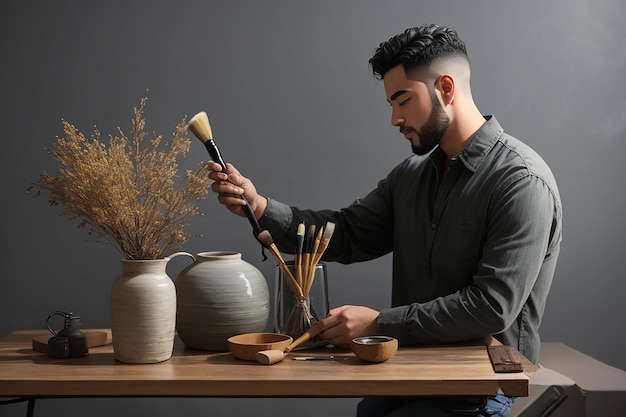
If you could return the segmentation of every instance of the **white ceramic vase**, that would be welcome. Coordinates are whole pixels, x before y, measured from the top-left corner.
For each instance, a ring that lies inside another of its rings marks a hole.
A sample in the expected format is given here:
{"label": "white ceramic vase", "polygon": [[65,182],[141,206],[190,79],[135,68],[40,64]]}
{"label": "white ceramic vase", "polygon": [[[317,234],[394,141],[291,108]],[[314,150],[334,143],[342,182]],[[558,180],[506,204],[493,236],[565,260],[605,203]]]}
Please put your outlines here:
{"label": "white ceramic vase", "polygon": [[110,305],[112,339],[115,359],[127,363],[158,363],[169,359],[172,355],[175,333],[176,309],[176,290],[173,282],[166,272],[167,262],[175,256],[182,255],[194,256],[185,252],[179,252],[163,259],[153,260],[121,260],[122,272],[115,280],[112,287]]}
{"label": "white ceramic vase", "polygon": [[235,252],[204,252],[196,254],[196,262],[183,270],[176,279],[177,299],[177,318],[176,328],[179,336],[187,347],[200,350],[221,351],[228,351],[226,340],[233,335],[245,333],[263,332],[266,328],[269,319],[270,303],[268,286],[264,275],[255,267],[242,259],[241,253]]}

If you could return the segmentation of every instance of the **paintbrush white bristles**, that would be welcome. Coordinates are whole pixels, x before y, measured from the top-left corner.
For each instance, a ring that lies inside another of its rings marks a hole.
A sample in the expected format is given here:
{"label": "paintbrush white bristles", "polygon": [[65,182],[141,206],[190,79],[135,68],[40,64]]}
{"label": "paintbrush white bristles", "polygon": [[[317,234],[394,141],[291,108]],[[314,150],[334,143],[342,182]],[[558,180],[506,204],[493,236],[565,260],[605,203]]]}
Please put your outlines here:
{"label": "paintbrush white bristles", "polygon": [[203,142],[213,139],[212,131],[210,125],[208,117],[206,112],[202,111],[197,114],[191,118],[188,124],[188,129],[192,131],[197,138]]}
{"label": "paintbrush white bristles", "polygon": [[327,222],[326,226],[317,251],[313,259],[313,264],[317,264],[320,260],[328,246],[334,232],[335,227],[335,223],[331,222]]}
{"label": "paintbrush white bristles", "polygon": [[309,274],[307,280],[307,284],[304,289],[304,293],[308,294],[311,290],[315,274],[315,269],[322,257],[329,244],[335,229],[335,223],[327,222],[325,227],[320,230],[316,239],[314,251],[312,251]]}
{"label": "paintbrush white bristles", "polygon": [[331,239],[335,229],[335,223],[331,222],[327,222],[325,230],[323,236],[324,234],[323,238],[325,238],[328,240],[330,240]]}

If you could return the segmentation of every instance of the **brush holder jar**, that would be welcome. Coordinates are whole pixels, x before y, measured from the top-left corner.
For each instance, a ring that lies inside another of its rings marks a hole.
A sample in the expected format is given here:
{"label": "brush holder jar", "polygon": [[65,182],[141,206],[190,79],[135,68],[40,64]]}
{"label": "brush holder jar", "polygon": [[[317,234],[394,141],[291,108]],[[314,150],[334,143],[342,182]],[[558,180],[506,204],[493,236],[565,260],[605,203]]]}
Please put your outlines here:
{"label": "brush holder jar", "polygon": [[[316,322],[326,317],[329,311],[329,302],[327,282],[327,269],[325,263],[320,262],[315,267],[312,284],[307,297],[303,298],[295,294],[291,289],[286,280],[282,269],[277,265],[275,269],[275,299],[274,332],[289,335],[295,340],[307,330]],[[302,345],[306,348],[324,346],[328,342],[312,340]],[[286,263],[293,276],[297,276],[293,260]]]}

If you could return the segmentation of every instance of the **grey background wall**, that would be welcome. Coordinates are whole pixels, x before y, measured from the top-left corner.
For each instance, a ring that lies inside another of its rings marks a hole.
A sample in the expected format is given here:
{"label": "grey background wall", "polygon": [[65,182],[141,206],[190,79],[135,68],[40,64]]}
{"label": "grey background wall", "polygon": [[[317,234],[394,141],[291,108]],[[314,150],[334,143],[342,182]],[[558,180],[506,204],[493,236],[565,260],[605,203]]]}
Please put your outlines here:
{"label": "grey background wall", "polygon": [[[110,285],[120,270],[118,253],[106,245],[85,241],[86,235],[43,198],[34,198],[25,191],[42,170],[55,169],[45,150],[61,132],[62,117],[89,134],[95,124],[105,135],[129,127],[133,109],[148,89],[147,128],[169,136],[180,119],[206,109],[223,155],[254,180],[262,193],[299,206],[338,208],[367,193],[394,165],[411,153],[408,144],[389,123],[390,115],[381,84],[372,78],[367,62],[377,44],[410,26],[431,22],[454,26],[467,43],[474,71],[473,84],[476,101],[484,114],[495,114],[507,131],[535,147],[553,168],[561,189],[565,216],[563,247],[542,329],[543,340],[560,341],[625,370],[623,322],[625,315],[624,241],[626,125],[626,6],[621,0],[433,1],[143,1],[27,1],[5,0],[0,13],[2,133],[2,202],[0,282],[0,335],[23,328],[41,328],[49,311],[63,308],[81,313],[85,327],[108,327]],[[90,415],[208,415],[247,415],[281,407],[281,415],[291,415],[297,407],[306,415],[351,415],[356,399],[334,400],[101,399],[68,404],[65,400],[40,401],[36,407],[39,415],[82,415],[83,407],[92,406]],[[206,216],[193,222],[193,230],[206,235],[184,246],[187,251],[235,250],[264,272],[273,291],[273,262],[263,263],[246,221],[231,215],[211,197],[201,204]],[[390,256],[364,265],[329,265],[331,305],[364,304],[378,309],[389,305]],[[182,168],[192,168],[208,156],[197,141]],[[2,415],[23,415],[22,405],[0,409]],[[174,278],[186,261],[171,261],[168,271]]]}

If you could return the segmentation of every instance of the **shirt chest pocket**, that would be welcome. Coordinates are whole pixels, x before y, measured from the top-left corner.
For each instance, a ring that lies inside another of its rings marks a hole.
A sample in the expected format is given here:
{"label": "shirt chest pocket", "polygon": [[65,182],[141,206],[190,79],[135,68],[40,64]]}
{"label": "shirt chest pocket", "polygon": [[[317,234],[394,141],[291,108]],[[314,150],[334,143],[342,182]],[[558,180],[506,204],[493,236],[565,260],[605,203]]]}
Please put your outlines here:
{"label": "shirt chest pocket", "polygon": [[450,223],[439,237],[439,242],[442,247],[443,252],[450,261],[455,262],[477,262],[480,254],[480,248],[482,237],[483,223],[483,219],[472,218],[457,216],[452,216]]}

